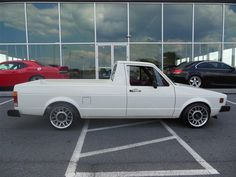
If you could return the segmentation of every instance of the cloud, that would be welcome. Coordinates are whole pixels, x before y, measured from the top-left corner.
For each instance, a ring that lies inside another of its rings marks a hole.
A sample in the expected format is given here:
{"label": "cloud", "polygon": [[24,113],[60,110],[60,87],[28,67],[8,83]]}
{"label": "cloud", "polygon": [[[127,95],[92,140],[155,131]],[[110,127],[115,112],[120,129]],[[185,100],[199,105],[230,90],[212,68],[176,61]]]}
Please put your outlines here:
{"label": "cloud", "polygon": [[0,4],[0,22],[4,23],[5,26],[15,28],[21,31],[25,31],[24,12],[24,8],[23,4]]}

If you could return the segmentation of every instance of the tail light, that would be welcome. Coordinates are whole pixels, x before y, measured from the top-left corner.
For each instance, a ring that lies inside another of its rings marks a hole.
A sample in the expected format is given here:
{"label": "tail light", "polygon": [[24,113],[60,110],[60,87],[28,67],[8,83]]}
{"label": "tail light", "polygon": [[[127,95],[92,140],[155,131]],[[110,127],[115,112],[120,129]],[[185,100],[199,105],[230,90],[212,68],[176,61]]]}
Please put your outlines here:
{"label": "tail light", "polygon": [[13,96],[14,106],[17,107],[18,105],[18,96],[16,91],[13,91]]}
{"label": "tail light", "polygon": [[178,69],[173,69],[172,72],[172,74],[181,74],[183,71],[184,70]]}
{"label": "tail light", "polygon": [[61,73],[65,73],[69,72],[69,70],[68,66],[63,66],[59,67],[59,72]]}

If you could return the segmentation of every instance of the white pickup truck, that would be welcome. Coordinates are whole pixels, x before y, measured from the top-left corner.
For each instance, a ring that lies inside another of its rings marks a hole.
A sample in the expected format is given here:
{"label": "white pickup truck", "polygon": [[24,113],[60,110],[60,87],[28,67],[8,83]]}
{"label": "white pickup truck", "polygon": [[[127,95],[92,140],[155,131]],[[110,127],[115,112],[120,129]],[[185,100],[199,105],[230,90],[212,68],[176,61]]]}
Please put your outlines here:
{"label": "white pickup truck", "polygon": [[21,114],[32,115],[38,115],[46,117],[52,126],[58,129],[66,129],[72,125],[76,118],[83,118],[87,119],[98,118],[131,118],[135,119],[140,118],[180,118],[188,125],[192,127],[202,127],[208,122],[209,118],[215,116],[220,112],[229,111],[230,107],[226,105],[227,95],[211,91],[184,85],[175,84],[153,64],[142,62],[118,61],[114,66],[110,80],[93,80],[51,79],[39,80],[16,85],[13,92],[14,104],[15,110],[8,110],[8,116],[20,116]]}

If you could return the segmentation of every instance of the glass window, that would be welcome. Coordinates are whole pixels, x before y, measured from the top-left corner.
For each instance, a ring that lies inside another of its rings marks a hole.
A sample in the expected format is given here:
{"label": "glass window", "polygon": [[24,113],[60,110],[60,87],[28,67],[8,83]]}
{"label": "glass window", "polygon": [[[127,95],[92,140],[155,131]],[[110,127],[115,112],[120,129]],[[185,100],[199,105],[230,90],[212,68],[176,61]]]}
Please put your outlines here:
{"label": "glass window", "polygon": [[58,11],[58,7],[56,3],[34,3],[30,4],[27,4],[27,12],[28,24],[29,42],[36,43],[42,43],[40,42],[50,43],[59,42],[59,28]]}
{"label": "glass window", "polygon": [[25,23],[24,8],[24,4],[7,4],[3,3],[5,4],[0,4],[0,43],[21,43],[26,42],[25,31]]}
{"label": "glass window", "polygon": [[97,41],[100,42],[123,42],[127,41],[127,5],[125,4],[117,4],[101,3],[97,3],[96,6],[96,15],[97,35]]}
{"label": "glass window", "polygon": [[131,44],[130,47],[130,60],[134,61],[138,61],[149,62],[154,64],[158,67],[161,68],[162,64],[161,59],[161,45],[151,44]]}
{"label": "glass window", "polygon": [[0,65],[0,70],[17,70],[25,68],[27,65],[23,63],[16,62],[12,62],[10,63],[5,63]]}
{"label": "glass window", "polygon": [[41,63],[49,65],[60,65],[59,52],[59,45],[30,45],[29,47],[29,51],[30,59],[36,60],[40,62]]}
{"label": "glass window", "polygon": [[83,44],[85,45],[63,45],[62,48],[63,53],[64,65],[68,66],[70,69],[70,78],[92,79],[95,78],[95,52],[94,45],[87,45]]}
{"label": "glass window", "polygon": [[228,65],[220,62],[217,62],[217,68],[221,69],[225,69],[228,70],[233,68],[229,66]]}
{"label": "glass window", "polygon": [[225,43],[224,47],[222,59],[222,63],[223,62],[233,67],[235,67],[236,65],[236,44],[230,44],[232,45],[226,44]]}
{"label": "glass window", "polygon": [[23,60],[27,58],[26,47],[25,45],[1,45],[0,48],[0,62],[14,60]]}
{"label": "glass window", "polygon": [[164,41],[173,41],[177,42],[182,41],[191,41],[192,39],[192,5],[182,5],[184,4],[179,5],[165,4],[164,7],[164,19],[163,23],[164,27]]}
{"label": "glass window", "polygon": [[130,39],[131,41],[142,42],[150,42],[161,41],[161,5],[152,3],[148,3],[150,4],[130,4],[130,36],[131,34]]}
{"label": "glass window", "polygon": [[65,42],[93,42],[94,40],[94,5],[91,3],[62,3],[61,6],[61,24],[62,32],[61,30],[62,36],[62,41]]}
{"label": "glass window", "polygon": [[191,60],[192,51],[191,49],[191,45],[185,44],[166,44],[168,45],[164,45],[164,55],[163,53],[164,59],[163,57],[164,67],[164,72],[166,72],[165,70],[169,70],[169,69],[174,67],[184,62],[190,62]]}
{"label": "glass window", "polygon": [[154,77],[153,74],[153,69],[149,67],[130,66],[130,85],[133,86],[152,86],[153,84]]}
{"label": "glass window", "polygon": [[155,69],[151,67],[137,66],[130,66],[130,70],[129,68],[130,74],[130,85],[133,86],[153,86],[153,81],[156,80],[158,86],[167,86],[169,85],[161,75]]}
{"label": "glass window", "polygon": [[236,5],[225,5],[225,35],[224,33],[225,39],[223,39],[227,42],[236,42]]}
{"label": "glass window", "polygon": [[194,33],[195,31],[195,41],[200,42],[220,42],[222,39],[222,24],[223,26],[222,17],[222,5],[216,5],[212,4],[210,5],[196,4],[195,7],[195,23],[194,27],[195,27]]}
{"label": "glass window", "polygon": [[211,69],[216,68],[213,64],[208,62],[203,62],[205,63],[201,63],[197,65],[197,68],[206,69]]}
{"label": "glass window", "polygon": [[195,44],[194,47],[194,61],[210,60],[219,61],[221,58],[221,45],[215,44]]}

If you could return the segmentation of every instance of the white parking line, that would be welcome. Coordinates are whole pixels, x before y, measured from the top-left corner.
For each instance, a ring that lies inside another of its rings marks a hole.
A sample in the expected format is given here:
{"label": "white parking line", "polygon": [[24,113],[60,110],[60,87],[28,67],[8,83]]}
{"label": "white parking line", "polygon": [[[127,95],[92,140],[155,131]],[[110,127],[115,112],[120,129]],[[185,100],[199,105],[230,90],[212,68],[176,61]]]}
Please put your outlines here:
{"label": "white parking line", "polygon": [[173,132],[175,131],[171,129],[167,124],[162,121],[161,120],[162,125],[169,131],[169,133],[173,135],[182,146],[187,150],[198,163],[208,171],[211,173],[209,174],[219,174],[219,172],[215,169],[208,163],[198,154],[182,139],[177,135],[177,133]]}
{"label": "white parking line", "polygon": [[147,145],[157,143],[166,141],[175,139],[175,137],[173,136],[168,136],[170,137],[166,137],[153,140],[141,142],[139,143],[130,144],[122,146],[111,148],[105,149],[94,151],[83,153],[80,154],[80,156],[81,158],[91,156],[102,154],[106,153],[119,151],[129,149],[138,147]]}
{"label": "white parking line", "polygon": [[0,106],[10,102],[14,100],[12,99],[5,101],[1,103],[0,102]]}
{"label": "white parking line", "polygon": [[203,170],[197,169],[195,170],[169,170],[151,171],[128,171],[110,172],[78,172],[75,177],[138,177],[143,176],[148,177],[153,176],[190,176],[194,175],[198,176],[203,175],[210,175],[212,174],[208,171],[204,169]]}
{"label": "white parking line", "polygon": [[86,136],[89,122],[88,119],[84,124],[84,125],[81,132],[80,136],[79,136],[77,144],[71,158],[65,174],[66,177],[73,177],[75,176],[76,166],[77,168],[77,163],[79,160],[81,151],[84,143],[85,137]]}
{"label": "white parking line", "polygon": [[236,103],[228,100],[226,101],[232,104],[236,105]]}
{"label": "white parking line", "polygon": [[[79,138],[75,149],[72,156],[65,174],[66,177],[118,177],[153,176],[179,176],[202,175],[208,175],[219,174],[219,172],[215,169],[208,163],[198,154],[183,140],[165,123],[161,121],[161,123],[167,130],[172,136],[162,138],[149,141],[146,141],[138,143],[121,146],[118,147],[105,149],[83,153],[81,153],[86,134],[89,132],[88,125],[88,121],[86,121],[85,125],[84,125]],[[101,154],[123,150],[133,148],[150,144],[162,142],[170,140],[174,140],[172,139],[176,139],[204,169],[200,169],[178,170],[170,170],[148,171],[128,171],[106,172],[76,172],[76,168],[80,158]],[[94,131],[96,129],[89,129]],[[101,128],[97,129],[101,131]],[[113,125],[109,128],[114,127]],[[103,128],[108,128],[107,126]]]}
{"label": "white parking line", "polygon": [[130,123],[118,125],[106,127],[97,128],[89,129],[86,131],[89,132],[98,131],[112,129],[117,128],[121,128],[131,126],[139,125],[146,124],[158,121],[156,120],[152,121],[154,120],[150,121],[144,121],[140,122]]}

